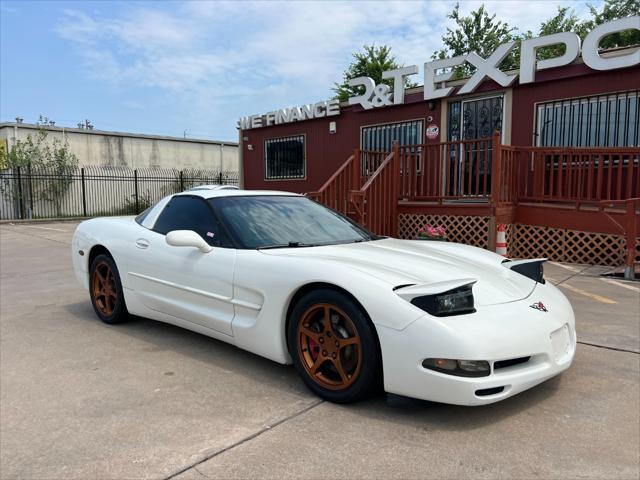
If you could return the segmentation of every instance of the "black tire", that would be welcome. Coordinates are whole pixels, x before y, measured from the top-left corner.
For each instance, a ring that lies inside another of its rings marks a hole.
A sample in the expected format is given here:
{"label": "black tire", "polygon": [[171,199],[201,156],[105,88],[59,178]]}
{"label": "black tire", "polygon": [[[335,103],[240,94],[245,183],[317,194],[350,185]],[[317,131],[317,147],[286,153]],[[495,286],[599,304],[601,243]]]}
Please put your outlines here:
{"label": "black tire", "polygon": [[[351,403],[367,397],[380,383],[381,364],[379,344],[373,327],[366,314],[359,305],[346,295],[330,289],[319,289],[306,294],[295,304],[288,322],[287,333],[288,348],[298,372],[309,389],[321,398],[336,403]],[[326,329],[326,317],[331,327]]]}
{"label": "black tire", "polygon": [[89,282],[89,291],[92,305],[96,314],[104,323],[111,324],[116,324],[128,320],[129,316],[125,302],[124,294],[117,266],[111,256],[104,254],[99,254],[92,262],[90,267]]}

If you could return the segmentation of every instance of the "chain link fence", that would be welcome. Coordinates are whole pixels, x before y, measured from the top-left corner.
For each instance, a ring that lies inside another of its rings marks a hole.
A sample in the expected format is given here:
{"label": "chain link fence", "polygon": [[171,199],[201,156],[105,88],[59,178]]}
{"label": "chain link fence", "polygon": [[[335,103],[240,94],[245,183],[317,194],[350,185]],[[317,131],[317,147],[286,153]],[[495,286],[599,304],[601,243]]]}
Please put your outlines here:
{"label": "chain link fence", "polygon": [[132,169],[128,167],[106,166],[91,166],[68,169],[49,169],[25,167],[0,171],[0,219],[37,219],[125,215],[133,215],[139,213],[166,195],[180,192],[198,185],[209,184],[239,185],[239,175],[238,171],[155,169]]}

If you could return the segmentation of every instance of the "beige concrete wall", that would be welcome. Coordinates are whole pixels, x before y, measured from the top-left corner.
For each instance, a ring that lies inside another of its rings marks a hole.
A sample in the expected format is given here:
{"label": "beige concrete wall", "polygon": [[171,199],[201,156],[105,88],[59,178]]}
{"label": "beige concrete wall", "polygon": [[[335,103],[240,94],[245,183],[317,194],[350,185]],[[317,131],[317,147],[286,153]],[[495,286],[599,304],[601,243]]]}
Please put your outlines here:
{"label": "beige concrete wall", "polygon": [[[238,150],[237,144],[228,144],[203,140],[141,135],[125,134],[115,132],[85,131],[77,129],[63,129],[55,127],[46,129],[50,138],[66,139],[72,152],[78,157],[80,165],[85,166],[93,165],[98,166],[127,166],[133,168],[150,168],[203,169],[239,171]],[[33,137],[38,133],[34,127],[25,125],[5,124],[0,127],[0,139],[6,139],[10,149],[16,138],[24,141],[30,133]]]}

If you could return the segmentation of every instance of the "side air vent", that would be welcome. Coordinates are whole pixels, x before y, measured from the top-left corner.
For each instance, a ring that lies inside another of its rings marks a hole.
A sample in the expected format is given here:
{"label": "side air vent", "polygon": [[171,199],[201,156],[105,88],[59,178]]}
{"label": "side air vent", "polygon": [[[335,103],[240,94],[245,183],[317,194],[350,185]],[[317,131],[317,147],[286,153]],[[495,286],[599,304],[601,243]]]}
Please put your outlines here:
{"label": "side air vent", "polygon": [[494,395],[500,393],[504,391],[504,386],[500,386],[500,387],[489,388],[485,389],[476,390],[475,395],[480,397]]}
{"label": "side air vent", "polygon": [[529,361],[531,357],[527,356],[528,357],[522,357],[504,360],[494,362],[494,371],[500,369],[509,367],[525,363]]}

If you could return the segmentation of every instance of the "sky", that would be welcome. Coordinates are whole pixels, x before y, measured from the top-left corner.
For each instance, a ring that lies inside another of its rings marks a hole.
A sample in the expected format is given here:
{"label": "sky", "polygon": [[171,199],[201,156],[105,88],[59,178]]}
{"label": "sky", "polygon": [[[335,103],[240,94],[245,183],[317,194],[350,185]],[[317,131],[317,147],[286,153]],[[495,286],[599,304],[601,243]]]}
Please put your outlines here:
{"label": "sky", "polygon": [[[62,1],[0,0],[0,121],[13,121],[18,116],[31,123],[43,114],[63,126],[73,126],[88,118],[96,129],[237,141],[236,123],[240,117],[332,98],[333,83],[341,80],[353,52],[365,44],[390,45],[399,63],[423,65],[442,45],[441,38],[452,21],[446,18],[455,1],[297,2],[263,1],[259,2],[163,1]],[[553,15],[557,5],[573,7],[579,17],[587,17],[587,3],[555,0],[503,1],[460,1],[463,15],[483,4],[500,19],[522,31],[538,31],[540,23]],[[600,8],[602,1],[589,2]]]}

